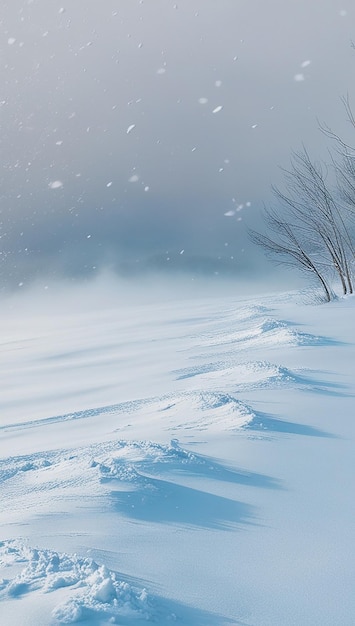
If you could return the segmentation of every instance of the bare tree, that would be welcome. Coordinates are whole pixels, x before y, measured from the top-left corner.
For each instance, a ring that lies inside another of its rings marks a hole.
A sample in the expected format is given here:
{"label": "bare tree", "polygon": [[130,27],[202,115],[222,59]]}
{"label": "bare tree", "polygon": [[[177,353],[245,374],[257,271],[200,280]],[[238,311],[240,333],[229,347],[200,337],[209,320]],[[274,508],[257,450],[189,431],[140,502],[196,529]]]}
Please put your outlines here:
{"label": "bare tree", "polygon": [[265,219],[267,228],[271,235],[251,231],[250,235],[253,241],[264,249],[283,264],[290,264],[311,274],[320,284],[324,292],[326,300],[330,301],[334,295],[331,285],[335,277],[339,280],[344,294],[353,293],[352,265],[354,257],[354,250],[346,213],[336,200],[326,181],[327,170],[320,165],[312,162],[306,149],[299,152],[293,152],[290,170],[283,170],[285,175],[285,193],[274,186],[273,191],[278,203],[277,208],[265,209]]}
{"label": "bare tree", "polygon": [[[341,200],[355,219],[355,148],[344,140],[327,126],[320,124],[321,131],[334,142],[336,157],[331,154],[332,164],[336,173],[339,196]],[[350,104],[349,96],[341,98],[347,115],[347,119],[354,132],[355,130],[355,117]]]}
{"label": "bare tree", "polygon": [[248,231],[253,242],[262,247],[277,261],[283,265],[293,266],[309,274],[319,282],[322,288],[328,303],[333,297],[333,292],[326,278],[321,270],[312,259],[302,242],[303,237],[301,232],[297,235],[297,226],[292,225],[282,218],[275,212],[265,208],[264,213],[265,221],[269,230],[275,237],[271,236],[252,230]]}

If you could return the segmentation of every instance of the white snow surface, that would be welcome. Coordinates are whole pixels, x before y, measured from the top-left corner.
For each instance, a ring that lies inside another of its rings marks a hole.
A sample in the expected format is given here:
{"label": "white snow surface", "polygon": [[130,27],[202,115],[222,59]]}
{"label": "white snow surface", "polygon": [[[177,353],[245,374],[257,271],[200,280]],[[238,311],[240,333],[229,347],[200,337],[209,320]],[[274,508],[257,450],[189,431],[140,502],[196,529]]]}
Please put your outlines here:
{"label": "white snow surface", "polygon": [[354,358],[354,297],[344,298],[327,305],[313,304],[299,292],[247,297],[200,295],[111,304],[102,302],[93,294],[80,302],[57,298],[32,307],[33,295],[26,293],[4,304],[1,313],[0,525],[0,622],[2,626],[57,626],[61,624],[119,625],[134,626],[144,623],[190,626],[353,626],[355,611],[355,507],[353,493],[355,479]]}

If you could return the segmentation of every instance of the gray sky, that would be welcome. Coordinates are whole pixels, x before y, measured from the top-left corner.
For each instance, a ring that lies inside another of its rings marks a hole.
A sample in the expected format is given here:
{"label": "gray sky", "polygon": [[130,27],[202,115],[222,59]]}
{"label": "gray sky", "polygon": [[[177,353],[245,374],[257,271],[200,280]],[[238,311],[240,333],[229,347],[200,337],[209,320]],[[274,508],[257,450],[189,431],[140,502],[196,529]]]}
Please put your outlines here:
{"label": "gray sky", "polygon": [[50,0],[1,0],[0,28],[1,222],[1,281],[12,283],[24,282],[37,273],[79,275],[96,273],[108,264],[127,273],[148,268],[173,268],[210,273],[257,271],[260,257],[247,241],[246,224],[257,224],[261,204],[270,200],[270,184],[280,182],[279,166],[288,166],[291,148],[298,148],[303,141],[317,159],[326,153],[326,141],[317,128],[317,117],[345,136],[351,132],[339,98],[354,89],[355,52],[350,43],[355,37],[355,7],[352,0]]}

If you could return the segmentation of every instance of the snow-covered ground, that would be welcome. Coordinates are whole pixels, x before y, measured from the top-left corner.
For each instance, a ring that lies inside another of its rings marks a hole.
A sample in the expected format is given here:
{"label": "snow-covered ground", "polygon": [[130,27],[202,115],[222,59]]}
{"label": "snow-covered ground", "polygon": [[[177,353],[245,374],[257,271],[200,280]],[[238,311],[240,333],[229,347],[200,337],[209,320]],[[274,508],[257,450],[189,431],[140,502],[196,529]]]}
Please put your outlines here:
{"label": "snow-covered ground", "polygon": [[92,625],[180,624],[186,626],[352,626],[355,622],[355,458],[354,297],[324,305],[309,304],[299,292],[241,298],[230,289],[231,295],[201,294],[135,301],[123,298],[115,303],[103,303],[94,287],[76,300],[64,292],[42,299],[30,292],[4,302],[0,316],[1,329],[0,514],[0,626],[44,626],[77,623]]}

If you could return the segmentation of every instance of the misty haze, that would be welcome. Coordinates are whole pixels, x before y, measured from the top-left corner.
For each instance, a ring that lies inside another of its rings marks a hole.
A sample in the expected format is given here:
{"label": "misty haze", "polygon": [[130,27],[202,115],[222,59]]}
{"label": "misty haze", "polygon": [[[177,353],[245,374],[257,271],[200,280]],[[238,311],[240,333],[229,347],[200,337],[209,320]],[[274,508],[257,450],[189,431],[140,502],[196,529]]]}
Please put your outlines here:
{"label": "misty haze", "polygon": [[248,241],[247,228],[259,224],[261,205],[271,201],[270,185],[281,182],[280,166],[287,167],[291,149],[298,149],[303,141],[316,159],[325,156],[329,145],[319,131],[317,118],[341,133],[347,132],[347,120],[339,98],[351,90],[354,63],[352,5],[331,0],[290,3],[282,1],[211,1],[129,0],[81,3],[14,0],[3,4],[1,19],[1,198],[1,285],[17,288],[46,273],[45,282],[61,276],[90,278],[108,268],[122,275],[161,271],[239,277],[273,272],[272,266],[265,266],[263,255]]}

